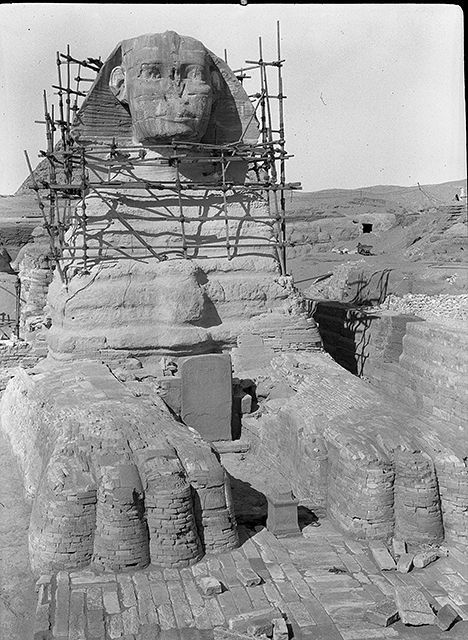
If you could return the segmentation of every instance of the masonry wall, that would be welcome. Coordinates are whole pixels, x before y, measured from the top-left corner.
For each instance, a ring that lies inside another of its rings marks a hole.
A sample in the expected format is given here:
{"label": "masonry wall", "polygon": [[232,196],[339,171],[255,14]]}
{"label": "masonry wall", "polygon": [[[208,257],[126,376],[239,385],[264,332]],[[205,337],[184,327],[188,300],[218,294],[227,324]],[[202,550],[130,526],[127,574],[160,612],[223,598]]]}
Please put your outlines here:
{"label": "masonry wall", "polygon": [[325,349],[338,363],[349,371],[366,379],[373,385],[396,398],[404,400],[419,411],[462,427],[468,421],[468,386],[465,381],[468,370],[468,330],[463,323],[445,319],[441,322],[426,321],[414,316],[397,314],[390,312],[367,312],[335,302],[319,302],[315,314]]}

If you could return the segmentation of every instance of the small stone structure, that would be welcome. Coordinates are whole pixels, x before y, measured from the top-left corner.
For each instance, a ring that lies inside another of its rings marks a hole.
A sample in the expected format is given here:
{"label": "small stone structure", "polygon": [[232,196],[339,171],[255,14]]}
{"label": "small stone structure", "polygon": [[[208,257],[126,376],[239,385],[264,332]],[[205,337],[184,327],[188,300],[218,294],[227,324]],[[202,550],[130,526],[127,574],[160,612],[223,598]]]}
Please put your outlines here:
{"label": "small stone structure", "polygon": [[267,527],[276,537],[301,535],[301,531],[298,524],[298,514],[297,509],[299,501],[293,497],[291,491],[284,491],[286,492],[272,494],[267,497],[268,503],[268,512]]}

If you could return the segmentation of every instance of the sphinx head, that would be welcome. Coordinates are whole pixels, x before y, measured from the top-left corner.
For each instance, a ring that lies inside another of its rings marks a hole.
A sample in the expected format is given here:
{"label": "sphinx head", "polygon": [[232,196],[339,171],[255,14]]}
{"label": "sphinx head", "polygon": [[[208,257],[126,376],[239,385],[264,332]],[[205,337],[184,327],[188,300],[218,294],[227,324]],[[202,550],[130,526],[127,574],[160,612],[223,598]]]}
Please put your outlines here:
{"label": "sphinx head", "polygon": [[113,68],[109,77],[109,87],[118,100],[129,109],[132,119],[134,140],[138,143],[163,143],[174,139],[190,141],[199,141],[206,131],[214,105],[220,92],[222,80],[219,72],[203,44],[194,38],[179,35],[172,31],[167,31],[162,34],[148,34],[124,41],[122,45],[122,63]]}

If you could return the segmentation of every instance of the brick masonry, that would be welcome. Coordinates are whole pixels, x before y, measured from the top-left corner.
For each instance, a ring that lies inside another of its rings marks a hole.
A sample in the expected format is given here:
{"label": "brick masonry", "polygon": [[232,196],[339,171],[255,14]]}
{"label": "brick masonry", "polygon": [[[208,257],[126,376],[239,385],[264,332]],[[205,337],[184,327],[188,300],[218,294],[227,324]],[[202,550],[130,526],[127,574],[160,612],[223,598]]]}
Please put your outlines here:
{"label": "brick masonry", "polygon": [[37,573],[84,567],[91,562],[107,571],[140,569],[152,563],[163,567],[183,567],[198,561],[204,553],[221,553],[238,546],[236,525],[227,477],[215,454],[196,432],[175,421],[158,397],[136,397],[101,364],[83,361],[66,365],[54,364],[53,371],[36,369],[32,376],[21,370],[8,386],[2,398],[0,408],[2,428],[7,435],[24,477],[26,493],[33,501],[29,540],[32,569]]}
{"label": "brick masonry", "polygon": [[277,356],[270,363],[277,379],[287,381],[294,393],[278,401],[265,402],[261,415],[245,421],[245,427],[252,435],[259,464],[274,466],[281,458],[281,471],[296,496],[313,506],[323,507],[346,532],[361,538],[384,540],[395,536],[415,544],[439,544],[444,537],[451,544],[467,546],[467,516],[468,490],[464,460],[468,453],[468,444],[460,438],[458,428],[454,425],[423,414],[418,415],[410,406],[396,403],[376,392],[373,387],[338,367],[327,354],[295,354]]}
{"label": "brick masonry", "polygon": [[340,364],[351,372],[367,379],[378,388],[396,397],[404,400],[418,409],[457,426],[465,426],[468,415],[468,393],[466,381],[468,370],[468,331],[461,322],[446,320],[442,322],[426,321],[414,316],[379,311],[374,313],[334,302],[319,302],[314,315],[318,322],[325,349]]}

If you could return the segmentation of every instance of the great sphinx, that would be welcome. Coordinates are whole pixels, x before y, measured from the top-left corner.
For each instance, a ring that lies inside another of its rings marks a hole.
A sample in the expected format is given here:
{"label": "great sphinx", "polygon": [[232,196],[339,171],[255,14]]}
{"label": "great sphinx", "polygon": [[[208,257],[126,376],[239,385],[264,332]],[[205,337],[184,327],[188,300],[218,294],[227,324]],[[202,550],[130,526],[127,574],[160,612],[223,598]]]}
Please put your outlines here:
{"label": "great sphinx", "polygon": [[[220,153],[229,153],[230,145],[253,145],[258,139],[258,126],[250,99],[229,67],[197,40],[171,32],[150,34],[121,42],[106,60],[75,118],[71,132],[74,150],[86,156],[82,177],[87,186],[66,229],[62,255],[49,288],[46,329],[49,357],[29,374],[22,372],[11,382],[2,400],[2,423],[23,471],[26,490],[34,505],[30,531],[31,563],[36,572],[83,567],[90,563],[111,570],[142,568],[151,562],[166,566],[183,566],[197,561],[204,552],[223,552],[239,544],[228,481],[216,454],[194,429],[176,419],[160,399],[158,381],[166,375],[162,362],[169,360],[176,371],[180,360],[199,354],[227,356],[241,334],[265,315],[287,314],[298,300],[290,279],[281,276],[274,244],[278,226],[264,194],[243,188],[249,159],[222,165],[224,184],[241,187],[219,189]],[[138,390],[123,386],[135,368],[146,372]],[[230,385],[230,364],[225,373]]]}
{"label": "great sphinx", "polygon": [[[78,213],[67,233],[63,268],[72,276],[65,288],[57,275],[49,292],[52,327],[47,338],[52,352],[59,358],[106,349],[145,349],[147,354],[186,354],[219,350],[234,345],[242,324],[262,313],[283,306],[291,292],[281,280],[275,242],[278,238],[278,223],[263,193],[242,188],[250,165],[245,156],[229,159],[233,145],[253,145],[258,139],[258,125],[250,99],[230,68],[196,39],[170,32],[149,34],[121,42],[107,59],[76,117],[72,132],[73,141],[87,154],[86,176],[90,183],[102,182],[100,189],[90,189],[85,200],[86,230]],[[150,181],[160,181],[157,191],[145,188]],[[123,184],[121,188],[106,188],[106,181]],[[81,270],[84,250],[89,268]],[[224,164],[220,160],[221,153],[229,158]],[[221,179],[228,186],[219,190]]]}

